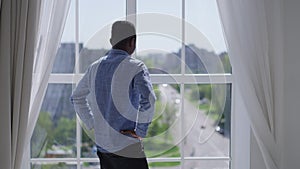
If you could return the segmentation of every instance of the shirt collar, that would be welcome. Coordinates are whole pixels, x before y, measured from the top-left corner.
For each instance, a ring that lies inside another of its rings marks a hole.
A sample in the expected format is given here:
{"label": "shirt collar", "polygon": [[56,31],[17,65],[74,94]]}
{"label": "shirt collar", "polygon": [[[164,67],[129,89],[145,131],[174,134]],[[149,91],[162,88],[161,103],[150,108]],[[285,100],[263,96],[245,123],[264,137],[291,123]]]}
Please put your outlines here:
{"label": "shirt collar", "polygon": [[108,56],[114,56],[118,55],[129,56],[129,55],[126,51],[119,49],[111,49],[108,54]]}

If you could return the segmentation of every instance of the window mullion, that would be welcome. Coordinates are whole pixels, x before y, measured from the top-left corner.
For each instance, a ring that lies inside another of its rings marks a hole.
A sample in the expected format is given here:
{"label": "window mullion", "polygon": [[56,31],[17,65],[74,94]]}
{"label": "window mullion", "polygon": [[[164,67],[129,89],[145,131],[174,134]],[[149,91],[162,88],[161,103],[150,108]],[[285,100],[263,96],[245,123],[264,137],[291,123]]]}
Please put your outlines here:
{"label": "window mullion", "polygon": [[137,4],[136,0],[126,0],[126,20],[129,21],[136,26],[136,21],[137,9],[136,6],[137,6],[136,2]]}
{"label": "window mullion", "polygon": [[[75,75],[79,74],[79,0],[74,0],[76,1],[75,6]],[[77,169],[79,169],[81,168],[80,164],[81,152],[81,127],[79,121],[78,116],[76,116],[76,157]]]}
{"label": "window mullion", "polygon": [[[187,84],[227,84],[232,83],[233,76],[230,74],[184,74],[186,75],[178,74],[151,74],[150,76],[153,84],[164,84],[162,83],[171,84],[178,84],[182,83]],[[51,74],[49,79],[49,83],[52,84],[72,84],[76,83],[82,78],[83,74]]]}
{"label": "window mullion", "polygon": [[[184,161],[185,163],[184,155],[185,157],[184,152],[185,154],[184,148],[185,138],[184,140],[185,134],[185,126],[184,109],[184,105],[185,101],[184,96],[184,82],[181,82],[180,84],[180,88],[181,106],[180,110],[181,124],[181,138],[183,139],[180,143],[181,165],[181,169],[184,169]],[[184,76],[185,74],[185,0],[182,0],[182,6],[181,31],[181,46],[182,44],[181,49],[181,75]]]}

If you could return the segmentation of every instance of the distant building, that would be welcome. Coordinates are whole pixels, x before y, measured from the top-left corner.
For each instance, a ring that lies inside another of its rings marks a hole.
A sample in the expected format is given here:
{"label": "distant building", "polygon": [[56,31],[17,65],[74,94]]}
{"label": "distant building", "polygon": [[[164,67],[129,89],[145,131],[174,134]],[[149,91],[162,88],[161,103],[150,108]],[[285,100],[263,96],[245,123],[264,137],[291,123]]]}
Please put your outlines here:
{"label": "distant building", "polygon": [[49,148],[46,152],[45,158],[62,158],[71,157],[73,155],[73,151],[70,149],[65,149],[65,147],[63,146],[57,146],[53,145],[50,150]]}
{"label": "distant building", "polygon": [[[69,84],[49,84],[44,99],[41,109],[42,112],[49,112],[55,124],[60,117],[67,117],[71,119],[75,117],[74,109],[70,102],[69,98],[71,94],[73,85]],[[55,61],[53,66],[52,73],[74,73],[75,63],[75,43],[62,43],[57,53]],[[79,46],[80,53],[79,60],[79,68],[81,73],[85,72],[86,68],[92,63],[98,59],[106,54],[108,50],[104,49],[91,49],[83,48],[83,44],[80,43]]]}

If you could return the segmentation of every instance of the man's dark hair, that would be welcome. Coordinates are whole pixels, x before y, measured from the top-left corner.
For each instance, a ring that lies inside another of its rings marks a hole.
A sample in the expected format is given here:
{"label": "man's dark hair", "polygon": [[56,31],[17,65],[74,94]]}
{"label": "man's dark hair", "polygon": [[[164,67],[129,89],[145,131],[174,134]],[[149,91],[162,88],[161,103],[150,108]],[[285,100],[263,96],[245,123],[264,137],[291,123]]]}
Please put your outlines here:
{"label": "man's dark hair", "polygon": [[121,48],[125,46],[126,44],[127,43],[133,39],[131,38],[136,38],[136,33],[135,26],[131,23],[127,21],[117,21],[113,23],[111,33],[111,43],[114,49],[115,48]]}

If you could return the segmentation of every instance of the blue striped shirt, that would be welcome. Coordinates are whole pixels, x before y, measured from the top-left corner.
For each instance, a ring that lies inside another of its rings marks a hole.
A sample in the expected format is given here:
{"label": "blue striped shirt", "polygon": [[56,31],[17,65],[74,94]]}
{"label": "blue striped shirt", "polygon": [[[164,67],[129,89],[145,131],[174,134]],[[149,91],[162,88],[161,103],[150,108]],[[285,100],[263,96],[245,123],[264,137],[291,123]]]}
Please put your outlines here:
{"label": "blue striped shirt", "polygon": [[109,51],[108,55],[101,58],[95,62],[89,67],[73,92],[71,98],[75,111],[88,129],[94,129],[95,133],[95,140],[99,150],[102,152],[114,152],[122,149],[131,144],[136,143],[141,140],[120,133],[121,130],[134,130],[139,137],[146,137],[148,127],[151,122],[154,112],[155,95],[153,89],[150,79],[148,70],[144,63],[132,57],[125,51],[116,49],[113,49]]}

